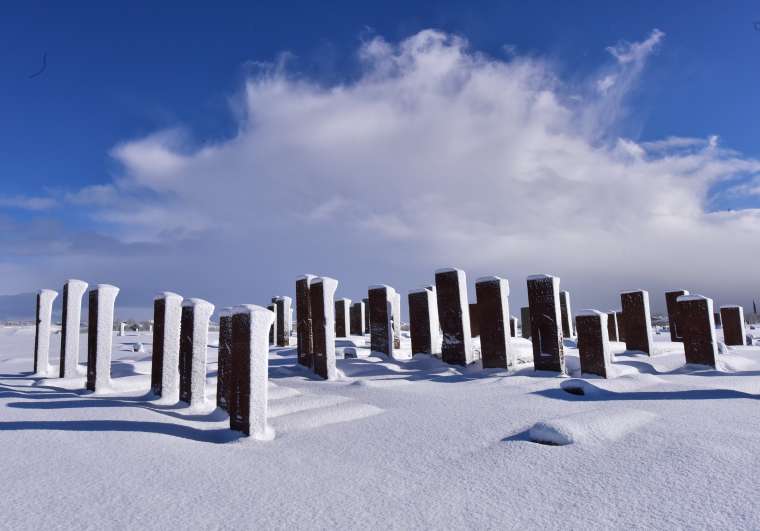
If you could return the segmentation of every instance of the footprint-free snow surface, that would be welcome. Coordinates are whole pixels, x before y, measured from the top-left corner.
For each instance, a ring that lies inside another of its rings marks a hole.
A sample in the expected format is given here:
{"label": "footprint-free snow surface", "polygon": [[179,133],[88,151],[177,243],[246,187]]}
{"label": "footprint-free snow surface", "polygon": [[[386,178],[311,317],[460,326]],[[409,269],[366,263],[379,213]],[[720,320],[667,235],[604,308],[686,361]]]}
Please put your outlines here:
{"label": "footprint-free snow surface", "polygon": [[[339,381],[321,381],[296,364],[294,348],[273,348],[270,353],[269,413],[277,437],[271,442],[252,441],[228,430],[228,416],[213,406],[216,386],[216,348],[209,347],[207,406],[194,409],[152,401],[148,395],[152,338],[147,334],[114,337],[111,391],[95,395],[83,391],[84,379],[32,378],[33,327],[0,327],[0,461],[2,468],[1,520],[4,529],[186,529],[190,528],[285,529],[408,529],[412,528],[593,529],[760,528],[760,509],[755,502],[760,466],[760,347],[729,348],[721,357],[722,370],[684,365],[683,347],[658,334],[655,357],[625,352],[623,343],[613,343],[615,380],[591,379],[578,374],[577,351],[568,343],[569,378],[532,370],[529,341],[514,339],[520,362],[515,373],[449,366],[430,356],[409,357],[407,337],[398,360],[369,356],[365,338],[338,339],[338,352],[354,346],[359,358],[338,360]],[[59,334],[52,334],[51,363],[57,367]],[[82,336],[80,358],[84,363],[86,340]],[[136,342],[142,343],[144,352],[133,352]]]}

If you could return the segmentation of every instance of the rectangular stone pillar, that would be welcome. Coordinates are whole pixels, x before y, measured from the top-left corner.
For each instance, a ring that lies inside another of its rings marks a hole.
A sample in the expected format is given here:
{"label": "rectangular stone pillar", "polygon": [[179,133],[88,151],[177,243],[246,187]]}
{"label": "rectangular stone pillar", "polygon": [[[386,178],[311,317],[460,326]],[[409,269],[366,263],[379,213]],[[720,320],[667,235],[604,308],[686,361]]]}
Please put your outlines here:
{"label": "rectangular stone pillar", "polygon": [[[269,332],[269,345],[276,345],[277,331],[277,321],[275,317],[272,323],[271,328]],[[273,301],[273,304],[268,305],[266,309],[272,312],[276,316],[276,306]]]}
{"label": "rectangular stone pillar", "polygon": [[364,328],[365,334],[369,334],[370,328],[369,302],[369,298],[363,298],[362,301],[364,305]]}
{"label": "rectangular stone pillar", "polygon": [[666,307],[668,315],[670,335],[672,342],[682,342],[683,339],[680,333],[680,326],[678,320],[678,313],[680,306],[677,301],[680,296],[689,295],[689,292],[685,290],[673,290],[665,293],[666,303]]}
{"label": "rectangular stone pillar", "polygon": [[483,368],[513,368],[515,364],[514,353],[510,347],[509,312],[508,296],[509,292],[509,285],[507,280],[496,276],[478,278],[475,283],[479,320],[479,324],[481,351],[481,360]]}
{"label": "rectangular stone pillar", "polygon": [[435,290],[429,288],[410,291],[408,297],[412,354],[436,354],[440,350],[439,328],[437,316],[437,306]]}
{"label": "rectangular stone pillar", "polygon": [[394,339],[393,326],[392,322],[394,301],[396,293],[392,287],[384,285],[376,285],[370,287],[368,291],[369,296],[370,328],[370,345],[372,354],[382,354],[386,356],[393,356]]}
{"label": "rectangular stone pillar", "polygon": [[365,303],[361,301],[353,303],[350,307],[350,335],[364,335],[365,331]]}
{"label": "rectangular stone pillar", "polygon": [[118,335],[119,337],[123,337],[125,335],[126,323],[124,322],[120,322],[119,325],[119,330]]}
{"label": "rectangular stone pillar", "polygon": [[297,355],[299,364],[306,367],[313,368],[312,356],[313,354],[313,328],[311,312],[311,300],[310,296],[311,284],[316,277],[313,275],[304,275],[296,279],[296,305],[297,339]]}
{"label": "rectangular stone pillar", "polygon": [[479,319],[479,315],[477,302],[468,304],[468,309],[470,321],[470,333],[471,337],[478,337],[480,334]]}
{"label": "rectangular stone pillar", "polygon": [[50,371],[49,360],[50,338],[51,332],[52,310],[53,303],[58,294],[55,290],[43,289],[38,292],[36,299],[36,324],[34,354],[34,373],[38,376],[48,376]]}
{"label": "rectangular stone pillar", "polygon": [[392,300],[392,319],[393,341],[393,345],[394,349],[401,349],[401,301],[400,294],[394,290]]}
{"label": "rectangular stone pillar", "polygon": [[335,351],[335,316],[334,295],[338,285],[338,281],[328,277],[318,277],[313,280],[311,288],[311,309],[314,338],[313,368],[315,373],[325,379],[332,380],[337,378],[337,373]]}
{"label": "rectangular stone pillar", "polygon": [[531,333],[534,363],[535,370],[557,371],[562,373],[566,372],[561,323],[561,317],[559,287],[560,278],[549,275],[534,275],[528,277],[527,282],[529,305],[531,320]]}
{"label": "rectangular stone pillar", "polygon": [[644,352],[651,356],[653,353],[651,321],[649,298],[647,290],[635,290],[621,293],[622,312],[624,317],[625,339],[627,350],[635,350]]}
{"label": "rectangular stone pillar", "polygon": [[218,360],[217,367],[217,385],[216,402],[218,407],[228,412],[229,410],[231,391],[234,386],[232,380],[232,317],[234,310],[233,308],[225,308],[220,313],[219,322]]}
{"label": "rectangular stone pillar", "polygon": [[164,398],[168,402],[176,402],[179,398],[179,362],[180,334],[183,298],[178,294],[170,292],[163,292],[154,299],[154,316],[151,379],[151,390],[154,395]]}
{"label": "rectangular stone pillar", "polygon": [[608,337],[610,341],[619,341],[618,337],[618,325],[617,312],[613,311],[607,312],[607,321]]}
{"label": "rectangular stone pillar", "polygon": [[724,343],[728,346],[746,345],[746,340],[745,321],[744,316],[743,307],[735,305],[726,305],[720,307],[720,312],[722,325],[724,336]]}
{"label": "rectangular stone pillar", "polygon": [[581,372],[587,374],[594,374],[607,379],[611,374],[611,352],[608,333],[608,316],[596,310],[583,310],[576,316],[577,334],[577,344],[579,352]]}
{"label": "rectangular stone pillar", "polygon": [[625,329],[623,315],[623,311],[616,311],[616,317],[618,329],[618,342],[625,342]]}
{"label": "rectangular stone pillar", "polygon": [[574,336],[572,313],[570,299],[570,295],[568,291],[560,291],[560,303],[563,337],[570,338]]}
{"label": "rectangular stone pillar", "polygon": [[274,303],[276,315],[276,344],[280,347],[285,347],[290,345],[291,326],[291,317],[292,313],[291,309],[292,303],[292,298],[287,296],[281,296],[276,298]]}
{"label": "rectangular stone pillar", "polygon": [[717,328],[718,327],[722,326],[722,325],[720,313],[721,312],[714,312],[714,320]]}
{"label": "rectangular stone pillar", "polygon": [[206,374],[209,319],[214,310],[214,305],[202,299],[192,298],[183,301],[182,306],[179,365],[180,379],[180,388],[179,399],[193,407],[205,404]]}
{"label": "rectangular stone pillar", "polygon": [[346,298],[336,299],[334,304],[335,310],[335,333],[336,337],[348,337],[350,334],[350,312],[351,300]]}
{"label": "rectangular stone pillar", "polygon": [[472,345],[470,322],[470,316],[467,293],[466,278],[464,271],[457,269],[439,269],[435,274],[437,301],[440,323],[443,335],[442,352],[442,360],[449,364],[467,365],[475,360]]}
{"label": "rectangular stone pillar", "polygon": [[517,337],[518,321],[518,320],[515,316],[511,316],[510,319],[510,337]]}
{"label": "rectangular stone pillar", "polygon": [[676,303],[678,307],[677,311],[679,328],[684,346],[686,363],[705,365],[716,367],[717,356],[718,352],[715,330],[713,303],[711,299],[698,295],[685,294],[678,297]]}
{"label": "rectangular stone pillar", "polygon": [[268,410],[268,335],[275,318],[273,311],[258,306],[246,305],[236,307],[232,316],[231,357],[233,378],[229,406],[230,428],[260,440],[270,440],[274,438],[274,430],[268,426],[267,418]]}
{"label": "rectangular stone pillar", "polygon": [[531,328],[530,309],[529,307],[521,307],[521,334],[524,339],[530,339]]}
{"label": "rectangular stone pillar", "polygon": [[110,384],[110,370],[112,351],[114,315],[114,307],[116,298],[119,292],[119,288],[106,284],[100,284],[94,289],[90,290],[89,294],[88,337],[88,357],[86,387],[89,391],[97,392],[107,389]]}
{"label": "rectangular stone pillar", "polygon": [[60,378],[71,378],[79,376],[79,360],[81,315],[82,297],[88,287],[88,283],[75,279],[70,279],[63,285],[62,320],[59,374]]}

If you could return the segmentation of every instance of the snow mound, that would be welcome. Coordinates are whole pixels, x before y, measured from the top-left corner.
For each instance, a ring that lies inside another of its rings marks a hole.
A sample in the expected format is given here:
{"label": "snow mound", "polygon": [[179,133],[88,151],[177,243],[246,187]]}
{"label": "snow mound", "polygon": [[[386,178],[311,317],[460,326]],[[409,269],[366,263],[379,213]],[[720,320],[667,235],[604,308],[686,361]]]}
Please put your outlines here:
{"label": "snow mound", "polygon": [[637,430],[656,418],[655,413],[633,409],[604,410],[599,409],[591,411],[584,412],[536,423],[529,431],[529,439],[534,442],[559,446],[577,443],[596,443],[618,440],[627,434]]}

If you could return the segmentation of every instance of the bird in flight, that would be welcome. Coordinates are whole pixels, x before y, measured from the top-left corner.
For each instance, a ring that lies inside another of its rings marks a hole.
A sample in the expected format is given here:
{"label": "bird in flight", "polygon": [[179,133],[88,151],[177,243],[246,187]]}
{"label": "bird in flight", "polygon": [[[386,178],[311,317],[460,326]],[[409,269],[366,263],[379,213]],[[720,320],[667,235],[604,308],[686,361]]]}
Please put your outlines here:
{"label": "bird in flight", "polygon": [[44,72],[47,66],[47,62],[46,58],[47,56],[46,51],[43,55],[42,62],[42,66],[40,70],[29,76],[29,79],[35,78]]}

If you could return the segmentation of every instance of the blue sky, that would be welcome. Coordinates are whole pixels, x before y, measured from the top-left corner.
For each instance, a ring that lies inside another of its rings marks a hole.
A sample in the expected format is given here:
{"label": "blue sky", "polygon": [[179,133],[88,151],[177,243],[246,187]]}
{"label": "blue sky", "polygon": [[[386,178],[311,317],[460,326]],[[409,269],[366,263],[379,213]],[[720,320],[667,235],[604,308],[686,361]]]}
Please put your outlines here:
{"label": "blue sky", "polygon": [[[362,80],[368,66],[357,55],[362,46],[378,37],[394,46],[429,28],[468,40],[467,50],[507,63],[519,60],[538,62],[563,86],[556,93],[573,99],[571,87],[585,87],[610,65],[610,47],[645,41],[656,28],[665,34],[619,100],[611,105],[622,114],[604,129],[605,142],[618,137],[642,144],[672,137],[704,139],[717,134],[721,148],[737,151],[742,162],[760,157],[757,118],[760,114],[760,32],[753,27],[760,14],[757,2],[706,3],[682,2],[433,2],[221,3],[175,7],[159,7],[132,1],[118,6],[65,8],[29,3],[5,6],[0,23],[0,52],[3,64],[0,105],[0,173],[3,185],[0,195],[0,223],[22,234],[3,239],[5,272],[40,266],[53,255],[58,277],[34,273],[0,286],[2,292],[13,293],[39,282],[89,274],[129,282],[122,263],[104,264],[92,273],[87,267],[113,253],[118,243],[137,256],[160,243],[181,247],[209,237],[199,232],[166,239],[177,228],[167,227],[160,238],[139,229],[85,205],[59,202],[61,198],[95,185],[110,186],[130,174],[132,186],[116,186],[121,208],[128,212],[134,202],[158,202],[178,195],[136,176],[146,162],[114,154],[117,148],[167,131],[182,132],[168,143],[181,155],[194,153],[203,146],[233,142],[252,113],[243,102],[247,79],[261,75],[261,63],[275,63],[287,52],[287,77],[293,84],[303,80],[313,87],[349,86]],[[744,181],[750,187],[754,171],[743,168],[721,178],[705,177],[707,192],[693,199],[707,211],[760,206],[758,194],[725,193]],[[324,259],[314,263],[345,277],[354,290],[384,279],[366,279],[341,266],[345,261]],[[402,272],[424,284],[419,272],[449,258],[444,254],[410,269],[399,268],[396,287],[405,288]],[[233,304],[236,292],[211,281],[203,292]],[[29,251],[17,239],[46,242],[49,251]],[[179,282],[179,288],[192,289],[198,282],[198,274]],[[172,278],[169,258],[155,278]],[[40,76],[29,79],[47,53],[47,68]],[[471,269],[488,273],[488,263],[473,261]],[[86,257],[77,251],[79,239],[88,239]],[[136,305],[148,295],[141,292],[128,302]],[[359,199],[331,193],[347,204]],[[393,219],[408,217],[409,211],[391,214]],[[165,289],[158,281],[144,291]],[[217,218],[200,229],[212,231]],[[49,208],[43,202],[51,197],[58,202]],[[250,293],[265,299],[265,288]],[[282,277],[279,292],[289,287]],[[93,234],[104,240],[93,245]],[[540,271],[554,264],[534,266]]]}

